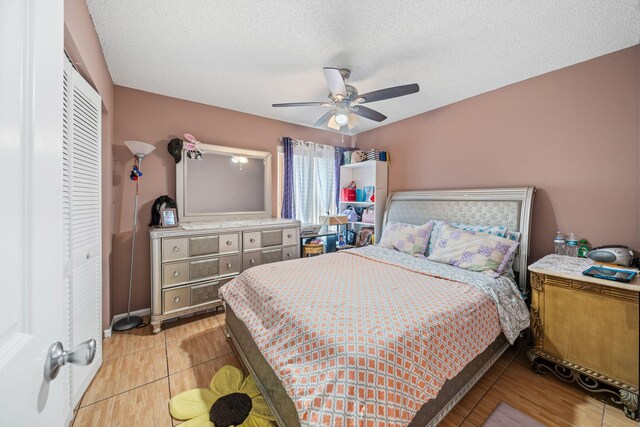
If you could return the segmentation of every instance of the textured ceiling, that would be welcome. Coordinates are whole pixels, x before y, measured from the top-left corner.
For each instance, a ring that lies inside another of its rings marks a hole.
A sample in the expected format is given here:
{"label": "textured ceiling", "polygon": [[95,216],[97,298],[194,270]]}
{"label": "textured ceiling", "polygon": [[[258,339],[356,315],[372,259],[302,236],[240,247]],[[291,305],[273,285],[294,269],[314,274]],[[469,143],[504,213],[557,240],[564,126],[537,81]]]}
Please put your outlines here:
{"label": "textured ceiling", "polygon": [[504,0],[320,1],[236,0],[227,2],[208,0],[87,0],[114,84],[309,126],[327,111],[326,107],[272,108],[272,102],[326,101],[328,92],[322,71],[323,66],[351,68],[350,82],[362,93],[387,87],[417,82],[421,87],[420,93],[366,105],[388,115],[388,119],[380,124],[364,119],[351,133],[357,133],[399,120],[513,83],[637,44],[640,40],[640,3],[636,0]]}

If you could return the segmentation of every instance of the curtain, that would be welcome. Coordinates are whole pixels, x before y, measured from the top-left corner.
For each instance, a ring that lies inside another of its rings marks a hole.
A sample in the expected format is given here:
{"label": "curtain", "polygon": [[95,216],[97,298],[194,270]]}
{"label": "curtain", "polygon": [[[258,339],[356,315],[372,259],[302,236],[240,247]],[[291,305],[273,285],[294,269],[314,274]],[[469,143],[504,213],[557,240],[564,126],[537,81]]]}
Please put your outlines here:
{"label": "curtain", "polygon": [[336,213],[335,190],[335,149],[331,146],[298,140],[293,143],[293,193],[295,218],[300,220],[304,223],[321,223],[320,216]]}
{"label": "curtain", "polygon": [[336,147],[335,149],[334,176],[335,196],[336,213],[339,213],[340,205],[339,206],[340,190],[340,166],[344,164],[344,153],[348,151],[353,151],[357,148],[343,147]]}
{"label": "curtain", "polygon": [[283,164],[283,192],[281,213],[281,217],[291,219],[295,218],[294,189],[294,178],[293,169],[294,165],[293,158],[293,148],[294,144],[291,138],[287,137],[283,137],[283,151],[284,155]]}

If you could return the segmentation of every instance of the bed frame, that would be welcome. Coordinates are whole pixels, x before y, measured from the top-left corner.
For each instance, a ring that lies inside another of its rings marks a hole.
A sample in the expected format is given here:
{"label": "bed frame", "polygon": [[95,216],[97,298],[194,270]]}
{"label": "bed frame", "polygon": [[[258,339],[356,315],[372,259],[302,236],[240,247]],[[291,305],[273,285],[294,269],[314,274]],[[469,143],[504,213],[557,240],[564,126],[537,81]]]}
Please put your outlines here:
{"label": "bed frame", "polygon": [[[478,225],[498,225],[521,233],[519,252],[514,260],[514,271],[519,272],[517,280],[523,293],[527,293],[527,263],[529,251],[531,216],[532,205],[535,192],[534,187],[492,189],[407,191],[391,193],[388,197],[383,223],[400,222],[421,225],[431,219]],[[245,325],[225,302],[227,335],[248,372],[255,378],[257,385],[274,415],[280,427],[294,427],[300,425],[295,407],[273,370],[260,352]],[[410,426],[436,426],[488,370],[510,345],[502,333],[488,348],[474,359],[454,378],[447,380],[436,398],[429,401],[418,411]]]}

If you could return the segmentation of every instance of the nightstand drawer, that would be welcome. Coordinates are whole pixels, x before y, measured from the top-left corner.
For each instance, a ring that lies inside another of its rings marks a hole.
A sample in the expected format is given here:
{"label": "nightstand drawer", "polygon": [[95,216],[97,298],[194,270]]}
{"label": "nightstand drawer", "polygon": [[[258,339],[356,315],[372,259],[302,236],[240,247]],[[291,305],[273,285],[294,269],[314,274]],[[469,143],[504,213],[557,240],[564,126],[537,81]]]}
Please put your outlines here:
{"label": "nightstand drawer", "polygon": [[190,288],[188,287],[182,287],[180,288],[167,290],[163,291],[163,313],[171,312],[172,311],[177,310],[188,307],[190,304],[189,298]]}
{"label": "nightstand drawer", "polygon": [[178,263],[162,264],[162,287],[172,285],[189,281],[189,262],[182,262]]}
{"label": "nightstand drawer", "polygon": [[232,255],[219,258],[219,274],[220,276],[232,274],[236,274],[239,272],[240,260],[240,255]]}
{"label": "nightstand drawer", "polygon": [[162,261],[168,261],[188,258],[189,255],[188,250],[188,239],[184,238],[171,238],[169,239],[162,239]]}

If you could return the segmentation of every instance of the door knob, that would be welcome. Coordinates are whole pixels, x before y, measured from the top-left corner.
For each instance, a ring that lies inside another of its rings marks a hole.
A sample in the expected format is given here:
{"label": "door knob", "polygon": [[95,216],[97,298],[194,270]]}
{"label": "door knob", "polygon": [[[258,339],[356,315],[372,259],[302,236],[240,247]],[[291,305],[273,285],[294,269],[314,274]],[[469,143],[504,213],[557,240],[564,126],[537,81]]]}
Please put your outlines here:
{"label": "door knob", "polygon": [[91,364],[95,356],[97,348],[97,343],[93,338],[78,345],[71,351],[64,350],[63,346],[61,342],[57,342],[51,345],[48,351],[44,369],[44,379],[49,382],[56,378],[62,366],[68,363],[85,366]]}

